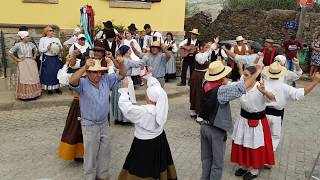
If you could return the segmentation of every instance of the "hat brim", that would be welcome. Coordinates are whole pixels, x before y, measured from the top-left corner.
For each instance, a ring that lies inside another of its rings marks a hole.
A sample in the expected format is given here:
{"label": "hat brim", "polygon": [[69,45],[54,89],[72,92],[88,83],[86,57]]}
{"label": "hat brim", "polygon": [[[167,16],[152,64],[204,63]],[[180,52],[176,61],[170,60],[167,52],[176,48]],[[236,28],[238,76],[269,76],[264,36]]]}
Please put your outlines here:
{"label": "hat brim", "polygon": [[89,71],[103,71],[107,70],[107,67],[100,67],[98,68],[90,67],[86,70]]}
{"label": "hat brim", "polygon": [[192,32],[194,31],[189,31],[191,34],[200,35],[200,33]]}
{"label": "hat brim", "polygon": [[246,40],[244,39],[239,39],[234,41],[236,41],[237,42]]}
{"label": "hat brim", "polygon": [[105,52],[107,50],[100,48],[93,48],[89,50],[94,51]]}
{"label": "hat brim", "polygon": [[284,76],[288,73],[288,71],[285,67],[281,66],[281,72],[277,74],[271,74],[269,71],[270,66],[265,66],[262,72],[262,74],[263,74],[269,78],[272,78],[276,79],[280,78]]}
{"label": "hat brim", "polygon": [[217,75],[213,76],[209,74],[209,70],[207,70],[207,73],[206,71],[204,79],[208,81],[216,81],[221,79],[227,76],[232,70],[233,69],[228,66],[225,66],[225,70],[221,73]]}
{"label": "hat brim", "polygon": [[161,47],[159,46],[152,46],[151,44],[150,48],[160,48],[161,50]]}

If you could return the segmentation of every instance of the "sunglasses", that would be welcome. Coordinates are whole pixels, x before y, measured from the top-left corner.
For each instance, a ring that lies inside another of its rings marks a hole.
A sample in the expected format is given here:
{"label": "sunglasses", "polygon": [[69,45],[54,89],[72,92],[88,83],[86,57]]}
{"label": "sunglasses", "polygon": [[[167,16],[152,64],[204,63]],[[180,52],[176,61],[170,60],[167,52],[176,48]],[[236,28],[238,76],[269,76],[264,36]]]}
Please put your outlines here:
{"label": "sunglasses", "polygon": [[54,31],[53,29],[51,29],[47,31],[51,32],[55,32]]}

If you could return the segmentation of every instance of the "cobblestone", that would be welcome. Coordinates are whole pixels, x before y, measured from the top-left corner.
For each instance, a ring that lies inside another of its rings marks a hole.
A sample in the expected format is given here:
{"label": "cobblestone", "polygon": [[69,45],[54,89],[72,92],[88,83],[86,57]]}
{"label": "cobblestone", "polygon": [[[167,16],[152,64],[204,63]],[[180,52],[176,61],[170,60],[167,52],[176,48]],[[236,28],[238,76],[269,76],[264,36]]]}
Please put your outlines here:
{"label": "cobblestone", "polygon": [[[56,180],[74,180],[83,179],[82,164],[69,161],[58,160],[57,151],[69,106],[58,106],[60,107],[30,109],[26,110],[1,111],[0,136],[0,179],[5,180],[17,180],[49,178]],[[270,170],[262,170],[258,180],[304,180],[310,171],[319,152],[320,142],[319,104],[320,94],[320,88],[318,88],[302,101],[290,105],[286,108],[283,138],[276,155],[276,165]],[[184,180],[196,180],[200,178],[201,173],[199,125],[189,118],[189,111],[188,96],[184,95],[170,100],[170,108],[169,116],[166,127],[166,132],[173,156],[179,179]],[[133,138],[133,132],[134,128],[131,126],[118,126],[112,125],[112,153],[111,168],[112,180],[116,178],[121,169]],[[237,165],[230,163],[230,137],[227,144],[227,150],[225,158],[225,167],[223,180],[235,180],[239,179],[233,175]],[[232,105],[234,119],[237,119],[239,111],[239,101],[234,101]]]}

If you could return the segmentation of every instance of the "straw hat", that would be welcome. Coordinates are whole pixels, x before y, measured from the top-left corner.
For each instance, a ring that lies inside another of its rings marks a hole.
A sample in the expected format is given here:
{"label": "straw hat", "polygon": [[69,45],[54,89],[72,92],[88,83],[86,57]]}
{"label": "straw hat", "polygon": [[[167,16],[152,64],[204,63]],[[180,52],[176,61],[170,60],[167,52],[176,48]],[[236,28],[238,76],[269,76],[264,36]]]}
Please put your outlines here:
{"label": "straw hat", "polygon": [[265,39],[265,42],[273,44],[274,42],[274,40],[270,39]]}
{"label": "straw hat", "polygon": [[268,77],[271,78],[277,79],[287,74],[287,69],[279,64],[278,62],[274,62],[269,66],[267,66],[264,68],[262,73]]}
{"label": "straw hat", "polygon": [[158,41],[153,41],[150,46],[151,47],[156,47],[161,48],[160,42]]}
{"label": "straw hat", "polygon": [[87,70],[88,71],[102,71],[107,70],[107,67],[102,67],[101,64],[101,60],[95,59],[94,60],[95,63],[94,66],[90,66]]}
{"label": "straw hat", "polygon": [[197,29],[193,29],[192,31],[188,31],[193,34],[200,35],[199,30]]}
{"label": "straw hat", "polygon": [[220,61],[215,61],[211,63],[210,63],[209,67],[205,75],[205,80],[210,81],[215,81],[219,80],[223,78],[231,72],[233,70],[228,66],[224,66],[222,62]]}
{"label": "straw hat", "polygon": [[239,42],[240,41],[244,41],[245,40],[242,36],[238,36],[237,38],[236,36],[236,41]]}

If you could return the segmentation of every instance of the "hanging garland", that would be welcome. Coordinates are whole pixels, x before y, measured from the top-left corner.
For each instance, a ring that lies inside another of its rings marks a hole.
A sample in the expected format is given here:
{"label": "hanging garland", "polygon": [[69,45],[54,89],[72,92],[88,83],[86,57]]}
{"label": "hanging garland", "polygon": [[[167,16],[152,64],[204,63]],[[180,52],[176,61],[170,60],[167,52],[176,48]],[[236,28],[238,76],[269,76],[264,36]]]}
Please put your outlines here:
{"label": "hanging garland", "polygon": [[82,28],[88,42],[91,47],[91,48],[95,45],[93,44],[94,36],[94,11],[92,7],[93,6],[87,5],[82,7],[81,6],[80,12],[81,16],[80,17],[80,28]]}

